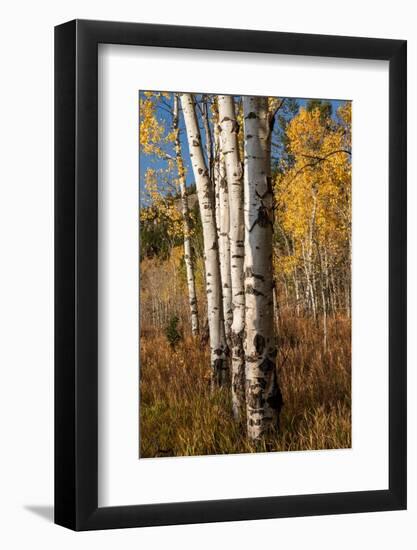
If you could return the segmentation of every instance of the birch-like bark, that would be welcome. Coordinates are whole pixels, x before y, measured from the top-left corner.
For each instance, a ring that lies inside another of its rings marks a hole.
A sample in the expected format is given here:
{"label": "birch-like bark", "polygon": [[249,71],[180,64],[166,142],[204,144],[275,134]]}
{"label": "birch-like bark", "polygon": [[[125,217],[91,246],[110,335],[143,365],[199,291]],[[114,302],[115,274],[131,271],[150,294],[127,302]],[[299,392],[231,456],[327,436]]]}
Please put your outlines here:
{"label": "birch-like bark", "polygon": [[308,249],[307,254],[307,259],[305,259],[307,282],[309,288],[309,292],[310,296],[313,315],[315,322],[317,319],[317,314],[316,295],[314,287],[313,260],[313,237],[315,226],[317,203],[316,191],[314,186],[312,190],[312,195],[313,203],[311,216],[309,228]]}
{"label": "birch-like bark", "polygon": [[225,170],[224,162],[220,164],[220,155],[219,150],[220,148],[218,136],[215,135],[215,142],[216,152],[214,160],[213,171],[214,195],[215,221],[218,240],[220,241],[220,181],[224,178]]}
{"label": "birch-like bark", "polygon": [[202,149],[200,132],[195,111],[194,100],[192,94],[180,94],[181,102],[187,134],[191,162],[196,185],[203,230],[205,271],[206,275],[206,285],[210,347],[210,354],[213,385],[224,385],[228,378],[226,354],[227,356],[227,347],[225,339],[222,306],[222,300],[218,243],[215,221],[214,202],[212,185]]}
{"label": "birch-like bark", "polygon": [[219,122],[222,150],[225,161],[229,202],[230,222],[229,238],[230,242],[230,262],[233,312],[233,318],[231,327],[232,361],[232,405],[234,417],[239,420],[244,416],[245,400],[245,367],[243,343],[243,337],[245,322],[244,266],[244,226],[243,203],[243,171],[240,159],[238,136],[239,129],[236,117],[233,97],[221,95],[218,98]]}
{"label": "birch-like bark", "polygon": [[230,245],[229,234],[230,228],[228,183],[226,177],[225,161],[220,140],[218,125],[215,125],[214,135],[215,145],[214,168],[214,174],[216,194],[216,223],[218,231],[219,253],[223,306],[223,314],[226,340],[229,348],[230,347],[231,327],[233,318],[232,301],[232,289],[230,259]]}
{"label": "birch-like bark", "polygon": [[282,406],[282,397],[278,384],[275,364],[277,352],[274,334],[273,311],[272,227],[273,222],[272,213],[272,185],[270,171],[270,125],[267,98],[247,96],[243,98],[245,143],[244,182],[245,256],[245,285],[246,313],[245,318],[246,404],[248,437],[252,440],[266,438],[274,433],[278,428],[280,410]]}
{"label": "birch-like bark", "polygon": [[173,123],[173,127],[175,138],[174,145],[181,199],[184,239],[184,256],[186,271],[190,312],[191,328],[193,336],[199,335],[199,326],[196,291],[195,286],[195,280],[192,255],[191,238],[190,217],[186,187],[186,182],[179,132],[178,101],[178,96],[174,95]]}
{"label": "birch-like bark", "polygon": [[207,167],[208,165],[210,179],[213,179],[213,153],[212,140],[209,121],[208,116],[208,108],[207,97],[203,95],[201,107],[201,111],[205,136],[205,142],[207,161]]}
{"label": "birch-like bark", "polygon": [[325,293],[327,292],[327,286],[325,286],[325,275],[323,263],[323,255],[319,245],[317,243],[317,251],[319,260],[320,274],[320,289],[322,302],[323,328],[323,350],[325,354],[327,351],[327,337],[328,333],[327,326],[327,304],[326,297]]}

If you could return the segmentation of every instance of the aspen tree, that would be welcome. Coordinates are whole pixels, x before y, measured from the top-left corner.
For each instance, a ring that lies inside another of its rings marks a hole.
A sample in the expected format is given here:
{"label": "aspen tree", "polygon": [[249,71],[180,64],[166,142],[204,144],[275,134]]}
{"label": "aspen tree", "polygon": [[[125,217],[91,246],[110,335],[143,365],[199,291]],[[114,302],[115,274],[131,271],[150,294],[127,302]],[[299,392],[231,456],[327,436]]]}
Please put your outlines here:
{"label": "aspen tree", "polygon": [[185,174],[180,141],[179,130],[178,103],[178,96],[174,94],[173,124],[175,153],[180,191],[183,222],[184,244],[184,257],[186,269],[186,274],[190,311],[192,333],[195,337],[199,331],[199,323],[197,306],[197,302],[194,271],[192,257],[190,221],[190,216],[186,186]]}
{"label": "aspen tree", "polygon": [[238,137],[239,128],[236,118],[233,96],[219,95],[218,100],[219,122],[222,150],[225,161],[229,202],[230,222],[229,238],[230,242],[230,261],[233,313],[233,319],[231,327],[232,361],[231,375],[232,379],[232,403],[233,413],[236,419],[242,418],[245,405],[245,367],[243,342],[245,311],[244,276],[244,227],[243,204],[243,169],[240,159]]}
{"label": "aspen tree", "polygon": [[273,227],[272,210],[272,191],[270,161],[270,124],[267,98],[247,96],[243,98],[245,151],[244,168],[244,209],[245,231],[245,288],[246,310],[245,320],[246,404],[248,438],[256,440],[272,435],[278,427],[279,415],[282,404],[282,398],[277,379],[275,364],[277,352],[274,334],[273,301],[272,233]]}
{"label": "aspen tree", "polygon": [[228,379],[227,364],[227,347],[225,336],[223,318],[221,284],[219,257],[219,250],[215,219],[213,190],[205,160],[202,146],[200,132],[195,110],[193,94],[180,94],[181,103],[187,134],[190,158],[197,189],[197,193],[201,215],[203,232],[206,285],[211,366],[212,372],[212,385],[224,385]]}
{"label": "aspen tree", "polygon": [[224,157],[221,142],[219,136],[219,126],[215,124],[214,136],[215,144],[214,167],[214,173],[216,200],[216,222],[218,234],[221,282],[223,305],[223,314],[226,340],[229,347],[230,343],[232,319],[233,321],[231,271],[230,260],[230,243],[229,234],[230,228],[228,183],[226,177],[226,170]]}

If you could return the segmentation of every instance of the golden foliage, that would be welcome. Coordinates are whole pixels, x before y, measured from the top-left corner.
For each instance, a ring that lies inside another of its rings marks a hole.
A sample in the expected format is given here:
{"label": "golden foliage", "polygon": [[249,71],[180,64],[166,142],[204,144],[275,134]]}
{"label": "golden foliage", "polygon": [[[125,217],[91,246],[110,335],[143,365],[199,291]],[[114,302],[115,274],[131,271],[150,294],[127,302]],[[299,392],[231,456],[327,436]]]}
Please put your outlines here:
{"label": "golden foliage", "polygon": [[156,169],[149,168],[145,175],[145,187],[151,202],[151,206],[147,208],[143,206],[140,211],[140,220],[142,223],[149,222],[160,223],[164,222],[167,227],[168,235],[171,237],[183,236],[183,218],[178,204],[173,197],[166,194],[165,189],[158,185],[158,175]]}
{"label": "golden foliage", "polygon": [[148,95],[151,93],[147,92],[144,94],[147,95],[146,99],[140,99],[140,123],[139,140],[142,151],[146,154],[154,154],[158,156],[163,156],[163,152],[158,145],[162,138],[165,132],[165,128],[163,124],[157,120],[156,113],[157,101],[156,103],[154,95]]}
{"label": "golden foliage", "polygon": [[306,244],[312,238],[317,246],[324,248],[331,253],[335,253],[345,246],[350,237],[351,182],[350,137],[347,132],[350,119],[350,103],[346,102],[338,111],[340,122],[324,116],[318,108],[308,112],[304,107],[290,122],[287,129],[288,149],[292,164],[282,165],[275,179],[275,199],[278,222],[295,244],[295,252],[301,254],[301,247],[297,243]]}

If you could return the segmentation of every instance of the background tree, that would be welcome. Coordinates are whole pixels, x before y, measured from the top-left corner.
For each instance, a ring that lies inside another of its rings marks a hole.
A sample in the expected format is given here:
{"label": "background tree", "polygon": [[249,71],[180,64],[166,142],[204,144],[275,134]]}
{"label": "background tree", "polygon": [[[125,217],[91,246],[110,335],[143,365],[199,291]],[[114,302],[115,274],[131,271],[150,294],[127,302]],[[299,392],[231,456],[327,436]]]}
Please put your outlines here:
{"label": "background tree", "polygon": [[342,310],[350,312],[351,182],[351,170],[350,103],[344,103],[334,117],[329,102],[311,101],[290,121],[286,129],[286,143],[288,158],[275,173],[274,181],[276,212],[275,234],[276,270],[282,273],[289,293],[296,294],[295,302],[298,313],[300,307],[315,319],[321,314],[323,326],[323,348],[327,347],[327,319],[329,314],[334,315]]}
{"label": "background tree", "polygon": [[173,123],[173,128],[175,148],[175,155],[177,166],[178,178],[180,190],[183,226],[184,242],[184,258],[186,267],[188,291],[190,309],[191,325],[193,335],[197,335],[199,331],[199,323],[197,305],[197,298],[195,286],[195,280],[193,264],[193,259],[191,243],[191,229],[190,216],[186,186],[184,165],[182,155],[181,144],[179,134],[179,116],[178,105],[179,99],[177,95],[174,96]]}
{"label": "background tree", "polygon": [[187,134],[188,144],[192,167],[197,187],[197,192],[201,215],[204,240],[204,250],[208,319],[210,344],[212,379],[214,385],[224,385],[227,381],[227,347],[225,337],[222,308],[222,299],[218,241],[215,220],[213,189],[203,151],[200,132],[194,106],[194,99],[192,94],[180,94],[181,102]]}
{"label": "background tree", "polygon": [[219,246],[219,258],[220,264],[221,286],[223,301],[223,315],[226,340],[229,347],[231,340],[231,327],[233,319],[232,298],[231,264],[230,249],[230,240],[229,187],[226,175],[226,163],[222,143],[220,139],[219,133],[218,115],[214,116],[214,160],[213,173],[215,193],[216,223]]}
{"label": "background tree", "polygon": [[[232,371],[232,402],[233,412],[236,419],[242,418],[245,406],[245,367],[243,343],[245,308],[244,279],[244,227],[243,204],[243,168],[240,160],[238,136],[239,128],[235,112],[234,98],[230,96],[218,95],[219,125],[223,156],[225,161],[227,180],[224,185],[228,188],[230,218],[229,231],[227,237],[230,243],[230,277],[232,289],[232,302],[233,303],[231,333]],[[224,216],[229,215],[225,209]]]}

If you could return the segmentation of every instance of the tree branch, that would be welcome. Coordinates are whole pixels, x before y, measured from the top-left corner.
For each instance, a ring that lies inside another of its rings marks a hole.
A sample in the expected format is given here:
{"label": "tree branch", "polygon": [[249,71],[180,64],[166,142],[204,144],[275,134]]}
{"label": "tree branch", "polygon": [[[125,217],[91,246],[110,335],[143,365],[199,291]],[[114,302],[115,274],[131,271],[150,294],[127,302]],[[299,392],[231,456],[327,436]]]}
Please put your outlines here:
{"label": "tree branch", "polygon": [[333,151],[323,157],[318,157],[306,155],[301,155],[310,158],[315,159],[315,161],[310,163],[305,164],[305,165],[298,170],[288,184],[288,185],[294,181],[301,172],[308,168],[312,168],[314,167],[321,162],[325,161],[331,156],[340,153],[344,153],[350,155],[352,153],[348,150],[342,149],[338,149],[340,150]]}

